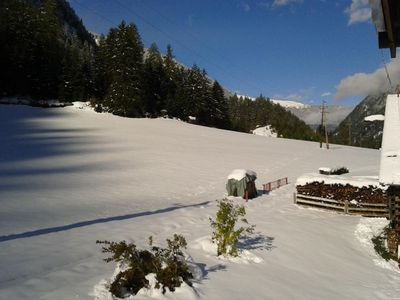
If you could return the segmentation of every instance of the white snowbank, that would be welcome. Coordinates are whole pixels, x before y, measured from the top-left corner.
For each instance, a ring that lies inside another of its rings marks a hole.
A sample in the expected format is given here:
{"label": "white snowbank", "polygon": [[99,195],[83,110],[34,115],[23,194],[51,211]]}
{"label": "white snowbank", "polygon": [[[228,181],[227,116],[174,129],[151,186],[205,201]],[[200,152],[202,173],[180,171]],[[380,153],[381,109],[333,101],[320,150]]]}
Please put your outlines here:
{"label": "white snowbank", "polygon": [[274,128],[273,129],[271,125],[266,125],[268,126],[259,127],[251,131],[255,135],[267,137],[277,137],[277,133]]}
{"label": "white snowbank", "polygon": [[328,167],[320,167],[319,170],[320,171],[324,172],[329,173],[333,170],[332,169]]}
{"label": "white snowbank", "polygon": [[380,235],[385,227],[389,224],[389,220],[385,218],[361,218],[359,223],[355,231],[355,235],[360,242],[367,250],[370,255],[373,259],[373,261],[376,265],[381,267],[387,269],[400,273],[400,270],[397,263],[394,260],[386,261],[375,252],[373,243],[371,239],[376,236]]}
{"label": "white snowbank", "polygon": [[376,115],[371,115],[364,118],[365,121],[370,121],[368,122],[377,121],[383,121],[385,120],[385,116],[380,114]]}
{"label": "white snowbank", "polygon": [[242,169],[235,169],[228,175],[227,179],[234,179],[239,181],[246,177],[246,175],[248,175],[252,176],[257,177],[257,176],[256,172],[250,170]]}
{"label": "white snowbank", "polygon": [[95,286],[92,293],[89,294],[94,297],[95,300],[117,300],[122,299],[126,300],[149,299],[163,299],[167,300],[172,299],[198,299],[197,295],[194,289],[184,282],[182,282],[181,286],[176,288],[174,292],[170,292],[168,287],[164,295],[162,292],[162,288],[156,288],[156,282],[157,282],[155,274],[149,274],[145,277],[149,282],[149,288],[144,288],[140,289],[136,295],[131,295],[127,297],[121,298],[116,297],[111,294],[108,289],[110,282],[111,281],[103,279],[97,284]]}
{"label": "white snowbank", "polygon": [[94,112],[94,107],[91,106],[90,102],[85,102],[78,101],[71,103],[73,104],[72,107],[76,109],[79,109],[85,111],[90,111]]}
{"label": "white snowbank", "polygon": [[[238,249],[238,256],[234,257],[230,256],[224,256],[222,255],[218,256],[219,260],[231,262],[239,264],[243,264],[256,263],[258,264],[263,262],[264,260],[248,250],[244,249]],[[191,246],[192,249],[196,249],[204,251],[207,255],[217,257],[217,245],[212,242],[211,236],[205,236],[195,240]]]}
{"label": "white snowbank", "polygon": [[358,188],[371,186],[379,188],[384,190],[388,188],[380,184],[377,176],[352,176],[347,174],[341,175],[325,175],[314,173],[308,173],[297,178],[296,182],[296,186],[301,185],[305,185],[309,183],[316,182],[323,182],[326,184],[339,184],[344,185],[348,184],[352,186],[359,187]]}

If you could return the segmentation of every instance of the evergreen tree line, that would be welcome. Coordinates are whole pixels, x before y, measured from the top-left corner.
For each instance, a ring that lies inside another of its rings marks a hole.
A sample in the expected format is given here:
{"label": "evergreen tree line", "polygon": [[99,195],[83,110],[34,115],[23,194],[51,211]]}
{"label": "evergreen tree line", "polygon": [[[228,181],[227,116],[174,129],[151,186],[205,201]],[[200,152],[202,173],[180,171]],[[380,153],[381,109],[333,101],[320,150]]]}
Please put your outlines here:
{"label": "evergreen tree line", "polygon": [[229,128],[229,120],[227,100],[224,96],[224,92],[218,81],[211,81],[207,76],[206,72],[195,65],[190,69],[176,63],[171,46],[167,47],[166,56],[161,54],[155,42],[145,51],[139,34],[135,25],[123,22],[116,28],[112,28],[107,36],[101,38],[95,57],[96,106],[98,110],[104,110],[114,114],[129,117],[141,117],[146,116],[155,117],[166,114],[186,120],[190,117],[195,118],[198,124],[223,128]]}
{"label": "evergreen tree line", "polygon": [[[145,51],[141,38],[135,25],[122,22],[117,28],[111,28],[107,36],[101,37],[97,47],[87,35],[79,20],[71,13],[72,9],[65,0],[3,0],[0,5],[0,68],[6,71],[0,72],[0,96],[26,96],[36,99],[57,99],[68,102],[90,100],[95,106],[97,111],[105,111],[125,117],[154,117],[166,115],[184,120],[195,120],[196,124],[248,132],[257,126],[272,125],[282,137],[302,139],[316,139],[311,129],[291,113],[262,97],[255,100],[245,99],[236,96],[226,97],[223,89],[219,83],[210,79],[205,71],[194,65],[190,68],[184,67],[175,60],[171,46],[167,47],[166,54],[162,56],[155,42]],[[66,15],[73,25],[66,26]],[[77,23],[82,26],[74,27]]]}

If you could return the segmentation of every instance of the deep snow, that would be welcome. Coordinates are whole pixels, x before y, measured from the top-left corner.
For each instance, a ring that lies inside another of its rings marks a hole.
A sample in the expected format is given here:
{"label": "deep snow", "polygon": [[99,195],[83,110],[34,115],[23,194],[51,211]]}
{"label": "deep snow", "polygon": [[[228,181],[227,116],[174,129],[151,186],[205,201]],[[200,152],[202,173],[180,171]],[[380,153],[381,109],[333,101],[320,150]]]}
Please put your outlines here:
{"label": "deep snow", "polygon": [[[150,234],[161,244],[175,233],[182,233],[190,243],[187,252],[200,269],[202,280],[197,281],[193,293],[170,294],[169,299],[396,299],[400,293],[400,275],[396,266],[383,267],[367,239],[360,239],[364,232],[381,225],[384,220],[372,220],[367,227],[363,218],[299,207],[293,204],[294,181],[304,173],[314,172],[323,165],[345,165],[354,175],[377,176],[379,151],[332,145],[331,150],[321,149],[317,143],[281,139],[268,139],[258,136],[202,127],[165,119],[126,119],[73,107],[48,109],[3,105],[0,109],[0,206],[0,299],[94,299],[95,289],[101,281],[112,276],[115,266],[101,261],[104,257],[95,241],[104,239],[133,241],[144,247]],[[215,200],[224,197],[226,178],[230,171],[239,168],[251,169],[258,173],[257,185],[286,176],[292,184],[246,203],[241,199],[235,200],[246,205],[248,222],[256,225],[257,235],[243,241],[241,248],[247,259],[236,261],[216,258],[208,242],[211,232],[208,219],[214,216],[217,208]],[[149,299],[149,295],[141,295],[136,299]]]}

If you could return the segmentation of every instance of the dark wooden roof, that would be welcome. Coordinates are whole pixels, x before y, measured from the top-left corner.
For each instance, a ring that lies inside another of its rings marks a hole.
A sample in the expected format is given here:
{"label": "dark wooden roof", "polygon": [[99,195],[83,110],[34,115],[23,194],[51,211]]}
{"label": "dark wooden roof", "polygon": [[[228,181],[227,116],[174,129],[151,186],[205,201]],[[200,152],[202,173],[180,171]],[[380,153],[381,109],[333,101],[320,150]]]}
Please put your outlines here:
{"label": "dark wooden roof", "polygon": [[384,19],[386,31],[380,32],[378,37],[379,41],[379,48],[389,48],[391,53],[391,57],[394,58],[396,57],[396,47],[400,47],[400,0],[381,0],[382,7],[382,11]]}

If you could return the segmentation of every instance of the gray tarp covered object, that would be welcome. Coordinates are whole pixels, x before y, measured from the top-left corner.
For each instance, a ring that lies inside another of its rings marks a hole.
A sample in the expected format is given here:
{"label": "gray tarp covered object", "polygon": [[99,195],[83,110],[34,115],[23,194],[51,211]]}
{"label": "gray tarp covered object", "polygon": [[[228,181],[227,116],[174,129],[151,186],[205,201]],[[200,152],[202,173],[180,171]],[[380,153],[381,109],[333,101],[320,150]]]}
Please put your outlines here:
{"label": "gray tarp covered object", "polygon": [[227,193],[228,191],[228,196],[239,196],[244,198],[246,189],[248,190],[248,196],[249,198],[253,198],[257,196],[257,191],[255,185],[256,176],[252,174],[245,174],[247,175],[240,180],[234,179],[233,178],[229,179],[226,185]]}

